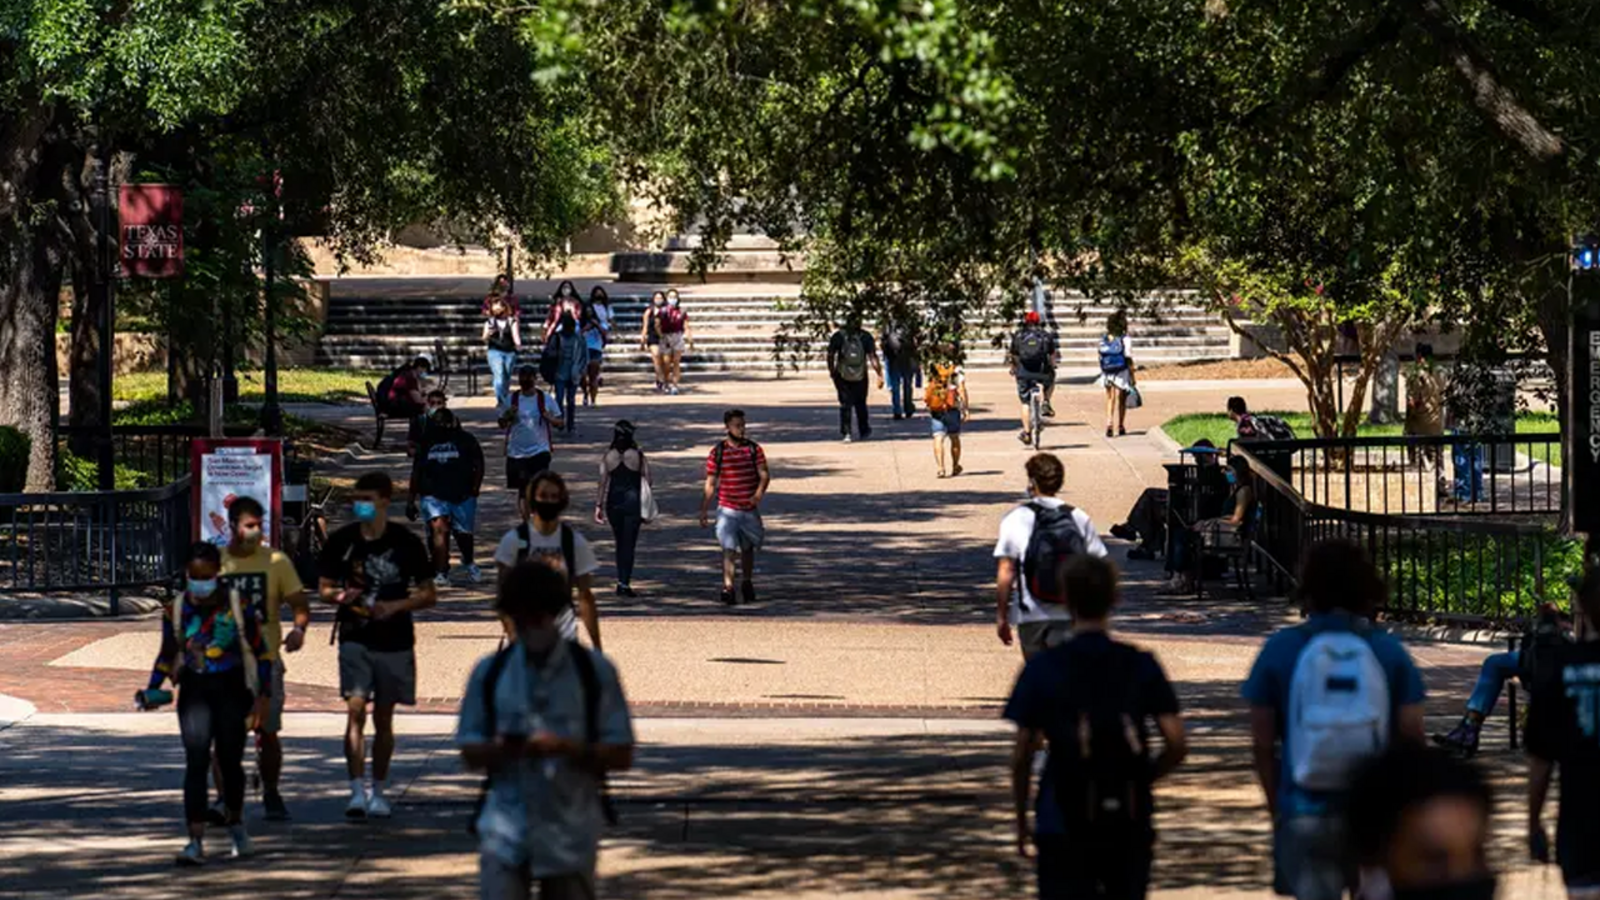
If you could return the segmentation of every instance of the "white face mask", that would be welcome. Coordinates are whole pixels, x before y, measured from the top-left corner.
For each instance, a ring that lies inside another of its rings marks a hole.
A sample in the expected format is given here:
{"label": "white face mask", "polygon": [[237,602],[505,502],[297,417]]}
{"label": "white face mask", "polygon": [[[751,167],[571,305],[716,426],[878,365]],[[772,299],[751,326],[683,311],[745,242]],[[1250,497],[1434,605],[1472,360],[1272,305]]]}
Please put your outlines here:
{"label": "white face mask", "polygon": [[674,308],[679,305],[679,298],[675,297],[670,297],[668,300],[668,304]]}

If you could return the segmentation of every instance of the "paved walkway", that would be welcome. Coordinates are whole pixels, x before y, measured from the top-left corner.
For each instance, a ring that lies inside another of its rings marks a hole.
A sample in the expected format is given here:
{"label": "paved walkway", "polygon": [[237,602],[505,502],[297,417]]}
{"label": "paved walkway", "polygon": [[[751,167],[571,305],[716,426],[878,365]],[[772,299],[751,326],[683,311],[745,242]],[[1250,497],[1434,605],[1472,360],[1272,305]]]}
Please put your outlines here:
{"label": "paved walkway", "polygon": [[[1010,733],[994,719],[1020,659],[993,636],[990,549],[998,518],[1022,495],[1024,450],[1015,439],[1014,394],[1002,375],[976,374],[964,477],[935,480],[924,420],[879,423],[874,441],[841,445],[831,387],[821,379],[718,378],[667,399],[624,386],[598,410],[579,410],[579,438],[558,448],[557,469],[574,476],[576,511],[592,507],[597,460],[614,418],[634,419],[654,464],[665,520],[645,533],[635,602],[601,593],[605,643],[640,714],[641,767],[618,782],[625,822],[605,847],[603,897],[1020,897],[1027,875],[1010,853],[1005,768]],[[33,702],[41,712],[0,731],[0,896],[170,896],[181,755],[171,714],[122,715],[154,652],[154,622],[0,624],[0,691]],[[343,782],[332,649],[315,639],[290,663],[289,782],[298,818],[290,827],[257,823],[264,859],[183,876],[184,892],[226,897],[259,894],[264,871],[278,897],[471,896],[471,841],[461,832],[473,792],[447,741],[465,672],[497,637],[481,592],[458,586],[418,625],[422,705],[404,718],[396,779],[406,785],[394,821],[354,827],[339,819]],[[1263,634],[1289,618],[1280,604],[1156,600],[1156,566],[1130,564],[1123,630],[1159,654],[1189,715],[1196,750],[1186,768],[1160,792],[1162,844],[1154,882],[1158,895],[1266,894],[1266,831],[1249,766],[1237,686]],[[1145,408],[1129,415],[1130,437],[1107,441],[1100,432],[1098,391],[1063,387],[1045,444],[1068,461],[1068,496],[1106,528],[1121,517],[1144,486],[1162,481],[1163,447],[1143,432],[1176,412],[1215,410],[1235,385],[1151,384]],[[694,522],[704,455],[719,435],[723,408],[746,408],[753,437],[766,445],[775,479],[766,512],[772,543],[761,562],[761,602],[729,611],[717,604],[716,549]],[[1483,651],[1442,643],[1414,648],[1436,697],[1430,708],[1441,724],[1459,708]],[[483,497],[482,544],[512,523],[512,498],[496,487]],[[1515,796],[1505,789],[1496,858],[1507,863],[1516,855]],[[454,402],[496,458],[487,399]],[[1259,405],[1295,408],[1304,398],[1292,385],[1242,391]],[[609,533],[589,522],[603,562],[601,584],[609,585]],[[314,413],[368,427],[363,410],[327,407]],[[391,452],[349,467],[400,470],[404,459]],[[1514,756],[1492,754],[1497,778],[1513,777]],[[1490,732],[1487,746],[1504,747],[1504,733]],[[502,484],[497,460],[488,483]]]}

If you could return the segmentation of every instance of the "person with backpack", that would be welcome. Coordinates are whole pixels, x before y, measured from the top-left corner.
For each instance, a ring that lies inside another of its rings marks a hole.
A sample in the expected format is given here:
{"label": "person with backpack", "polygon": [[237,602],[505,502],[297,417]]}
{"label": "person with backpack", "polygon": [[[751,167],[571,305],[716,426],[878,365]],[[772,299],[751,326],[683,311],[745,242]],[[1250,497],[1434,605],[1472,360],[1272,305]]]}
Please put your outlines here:
{"label": "person with backpack", "polygon": [[1397,739],[1423,744],[1424,690],[1421,674],[1397,638],[1375,629],[1368,617],[1388,601],[1384,579],[1357,543],[1340,539],[1322,541],[1308,548],[1298,573],[1297,599],[1309,616],[1303,623],[1277,632],[1265,642],[1240,693],[1250,705],[1254,768],[1274,824],[1276,884],[1279,893],[1305,900],[1337,900],[1358,886],[1343,812],[1356,771]]}
{"label": "person with backpack", "polygon": [[[714,499],[717,507],[714,533],[722,550],[722,581],[721,602],[728,606],[736,605],[741,595],[745,604],[756,601],[753,573],[756,551],[764,544],[765,530],[759,507],[770,485],[770,474],[763,448],[747,437],[745,412],[731,408],[723,414],[727,436],[708,455],[705,468],[706,477],[698,522],[702,528],[711,527],[710,506]],[[735,594],[735,580],[741,566],[743,575],[739,594]]]}
{"label": "person with backpack", "polygon": [[1462,718],[1449,733],[1432,735],[1431,739],[1435,745],[1469,758],[1477,754],[1482,724],[1492,713],[1507,682],[1514,678],[1521,680],[1530,690],[1542,680],[1556,649],[1572,642],[1571,622],[1554,603],[1540,604],[1532,621],[1522,634],[1518,650],[1490,654],[1484,661]]}
{"label": "person with backpack", "polygon": [[1528,846],[1531,859],[1545,864],[1551,862],[1550,844],[1541,820],[1553,777],[1559,768],[1560,785],[1555,857],[1570,899],[1593,900],[1600,895],[1600,826],[1594,814],[1600,799],[1600,628],[1600,573],[1593,568],[1593,536],[1585,554],[1590,566],[1577,587],[1577,605],[1581,613],[1577,641],[1551,647],[1531,691],[1526,739],[1528,758]]}
{"label": "person with backpack", "polygon": [[854,411],[859,438],[865,440],[869,438],[872,431],[868,418],[867,400],[869,387],[868,378],[869,368],[876,373],[880,390],[884,385],[884,374],[872,336],[862,329],[859,315],[851,314],[844,326],[831,337],[827,351],[827,366],[835,387],[840,410],[840,430],[845,443],[851,442],[851,413]]}
{"label": "person with backpack", "polygon": [[655,391],[660,394],[666,390],[667,376],[661,344],[661,334],[657,320],[658,316],[665,312],[667,302],[665,292],[655,291],[642,317],[640,341],[640,348],[650,354],[655,375]]}
{"label": "person with backpack", "polygon": [[1068,558],[1076,555],[1107,556],[1107,551],[1087,514],[1057,497],[1064,484],[1064,466],[1054,454],[1036,453],[1026,463],[1029,499],[1002,518],[993,555],[997,561],[996,596],[998,637],[1006,647],[1018,642],[1025,658],[1030,658],[1066,639],[1072,618],[1056,574]]}
{"label": "person with backpack", "polygon": [[448,587],[450,566],[449,542],[453,534],[469,583],[482,583],[481,571],[474,561],[474,531],[478,499],[485,471],[484,455],[478,441],[449,409],[441,407],[433,414],[423,442],[416,453],[409,482],[408,517],[414,521],[421,515],[429,534],[436,587]]}
{"label": "person with backpack", "polygon": [[558,619],[571,611],[567,580],[548,566],[525,561],[511,569],[499,585],[494,606],[512,640],[475,665],[461,702],[455,738],[467,770],[486,775],[469,829],[479,840],[479,896],[485,900],[538,896],[566,900],[597,897],[596,866],[602,830],[614,818],[605,791],[606,775],[632,768],[635,741],[629,708],[614,664],[603,655],[564,636]]}
{"label": "person with backpack", "polygon": [[[925,406],[928,410],[938,478],[953,477],[961,474],[961,426],[969,417],[969,404],[965,377],[959,366],[943,363],[934,366],[929,375],[924,394]],[[946,472],[946,444],[948,444],[951,468]]]}
{"label": "person with backpack", "polygon": [[564,412],[564,430],[569,434],[575,432],[577,396],[579,387],[587,373],[589,354],[587,342],[579,330],[576,318],[568,316],[562,319],[550,341],[554,348],[555,367],[553,377],[549,379],[554,388],[557,404]]}
{"label": "person with backpack", "polygon": [[375,389],[378,411],[388,417],[406,420],[408,428],[408,455],[413,451],[422,429],[422,417],[426,410],[426,396],[425,380],[432,367],[431,357],[426,354],[420,354],[397,368],[379,382]]}
{"label": "person with backpack", "polygon": [[1236,426],[1236,439],[1243,441],[1287,441],[1297,439],[1291,426],[1280,417],[1266,414],[1251,414],[1244,398],[1240,396],[1228,397],[1226,405],[1227,413]]}
{"label": "person with backpack", "polygon": [[543,335],[544,341],[548,342],[561,326],[563,318],[570,316],[574,322],[578,321],[581,315],[583,304],[571,280],[564,280],[559,285],[548,306]]}
{"label": "person with backpack", "polygon": [[682,360],[687,346],[693,346],[693,337],[689,330],[688,315],[681,305],[681,300],[677,289],[669,289],[666,293],[664,306],[657,310],[652,319],[659,336],[662,358],[662,371],[665,392],[671,395],[679,394],[682,372]]}
{"label": "person with backpack", "polygon": [[1036,310],[1025,313],[1023,328],[1014,335],[1008,352],[1007,361],[1011,374],[1016,380],[1021,409],[1022,429],[1019,439],[1025,446],[1032,442],[1029,402],[1030,396],[1036,385],[1041,385],[1044,393],[1042,407],[1043,415],[1048,418],[1055,416],[1052,402],[1055,385],[1055,370],[1059,357],[1057,337],[1044,328],[1040,314]]}
{"label": "person with backpack", "polygon": [[[582,619],[592,645],[598,651],[602,645],[597,603],[593,593],[593,577],[599,567],[596,555],[589,541],[561,517],[570,504],[570,494],[565,481],[557,472],[547,470],[537,474],[527,486],[525,504],[530,516],[503,535],[494,554],[498,577],[502,581],[520,564],[530,559],[540,562],[561,574],[568,582],[568,602],[557,618],[564,639],[576,641],[578,617]],[[573,608],[574,597],[577,605],[576,617]]]}
{"label": "person with backpack", "polygon": [[[1018,854],[1025,858],[1036,852],[1038,895],[1045,900],[1101,896],[1118,900],[1139,900],[1146,895],[1155,841],[1153,783],[1172,772],[1187,754],[1187,741],[1175,692],[1154,655],[1111,637],[1108,622],[1118,599],[1116,570],[1108,560],[1081,553],[1064,560],[1056,576],[1072,615],[1071,638],[1027,660],[1002,713],[1018,727],[1011,765]],[[1034,807],[1035,824],[1030,824],[1031,781],[1036,753],[1047,746],[1049,753]],[[1163,739],[1161,753],[1151,758],[1151,721]]]}
{"label": "person with backpack", "polygon": [[509,407],[499,416],[498,425],[505,430],[505,463],[507,486],[518,498],[520,516],[526,519],[527,511],[522,505],[525,487],[535,475],[550,468],[552,463],[553,441],[552,429],[563,428],[563,409],[552,396],[537,386],[537,370],[531,366],[523,366],[519,371],[519,391],[511,395]]}
{"label": "person with backpack", "polygon": [[583,406],[596,406],[598,391],[601,385],[601,373],[605,350],[612,328],[613,317],[607,294],[603,287],[597,285],[592,289],[589,300],[584,306],[580,323],[588,352],[587,365],[582,384]]}
{"label": "person with backpack", "polygon": [[508,406],[511,390],[512,372],[522,345],[520,321],[508,299],[502,295],[491,295],[485,302],[484,322],[482,331],[497,407],[503,410]]}
{"label": "person with backpack", "polygon": [[189,547],[184,591],[169,603],[162,619],[162,641],[146,689],[137,695],[140,708],[149,711],[171,700],[159,690],[168,679],[177,690],[176,709],[185,752],[184,809],[189,841],[175,859],[178,866],[199,866],[206,861],[203,844],[208,818],[208,780],[215,759],[221,774],[226,826],[230,832],[233,858],[248,856],[253,849],[242,819],[245,789],[243,759],[248,731],[268,715],[274,668],[262,625],[266,616],[257,605],[244,603],[237,589],[220,585],[221,555],[214,543],[198,542]]}
{"label": "person with backpack", "polygon": [[1106,399],[1106,438],[1126,435],[1125,422],[1128,398],[1135,389],[1134,363],[1130,344],[1127,338],[1127,316],[1125,310],[1119,310],[1108,317],[1105,334],[1099,343],[1098,354],[1100,373],[1095,383],[1104,388]]}
{"label": "person with backpack", "polygon": [[913,388],[918,372],[918,354],[913,331],[899,316],[890,320],[883,330],[880,343],[883,355],[883,367],[886,372],[894,420],[910,419],[914,416]]}

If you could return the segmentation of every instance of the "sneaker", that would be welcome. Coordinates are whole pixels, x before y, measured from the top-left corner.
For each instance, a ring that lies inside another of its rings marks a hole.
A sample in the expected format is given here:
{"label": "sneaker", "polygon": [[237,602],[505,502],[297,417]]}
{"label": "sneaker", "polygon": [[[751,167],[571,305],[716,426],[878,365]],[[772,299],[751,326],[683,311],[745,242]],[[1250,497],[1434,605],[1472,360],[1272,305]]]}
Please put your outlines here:
{"label": "sneaker", "polygon": [[842,437],[842,443],[852,443],[853,440],[851,434],[844,434]]}
{"label": "sneaker", "polygon": [[361,820],[366,818],[368,813],[368,799],[366,793],[363,789],[358,788],[353,791],[345,810],[345,818],[353,820]]}
{"label": "sneaker", "polygon": [[264,816],[267,821],[288,821],[291,817],[281,794],[273,792],[264,794],[263,799]]}
{"label": "sneaker", "polygon": [[436,587],[441,588],[450,587],[450,582],[448,572],[441,572],[436,575],[434,579],[434,583]]}
{"label": "sneaker", "polygon": [[629,585],[622,583],[617,583],[615,591],[619,596],[631,598],[638,596],[638,592]]}
{"label": "sneaker", "polygon": [[229,828],[231,843],[230,857],[236,859],[244,858],[251,855],[253,851],[253,845],[245,827],[241,822]]}
{"label": "sneaker", "polygon": [[723,589],[720,598],[722,604],[729,607],[736,605],[737,601],[736,596],[734,591],[730,589]]}
{"label": "sneaker", "polygon": [[1119,523],[1111,526],[1109,530],[1112,536],[1125,541],[1132,541],[1136,539],[1137,533],[1128,525]]}
{"label": "sneaker", "polygon": [[1469,758],[1475,756],[1478,748],[1481,726],[1472,724],[1464,719],[1451,732],[1442,735],[1436,734],[1431,737],[1433,743],[1442,748]]}
{"label": "sneaker", "polygon": [[1114,437],[1114,430],[1112,426],[1107,426],[1105,430],[1105,437],[1110,438]]}
{"label": "sneaker", "polygon": [[872,430],[867,430],[860,433],[859,439],[863,441],[870,440],[872,434]]}
{"label": "sneaker", "polygon": [[1031,446],[1032,440],[1030,432],[1024,430],[1019,433],[1018,438],[1021,443],[1026,446]]}
{"label": "sneaker", "polygon": [[676,385],[670,385],[667,392],[671,395],[676,396],[680,394],[680,388]]}
{"label": "sneaker", "polygon": [[380,794],[374,793],[370,798],[367,805],[367,816],[374,818],[389,818],[392,814],[392,809],[388,801]]}
{"label": "sneaker", "polygon": [[1056,413],[1052,405],[1048,403],[1043,405],[1043,416],[1047,418],[1055,418]]}
{"label": "sneaker", "polygon": [[746,580],[741,584],[742,601],[745,603],[756,603],[756,592],[752,581]]}
{"label": "sneaker", "polygon": [[903,421],[903,416],[899,413],[893,413],[892,418],[893,421]]}
{"label": "sneaker", "polygon": [[197,867],[205,864],[205,860],[201,843],[197,840],[191,839],[181,851],[174,858],[175,865],[182,867]]}
{"label": "sneaker", "polygon": [[964,472],[964,468],[960,465],[956,463],[950,473],[950,477],[956,477],[960,475]]}
{"label": "sneaker", "polygon": [[466,572],[469,582],[475,585],[483,583],[483,574],[481,568],[475,564],[471,564],[466,567]]}

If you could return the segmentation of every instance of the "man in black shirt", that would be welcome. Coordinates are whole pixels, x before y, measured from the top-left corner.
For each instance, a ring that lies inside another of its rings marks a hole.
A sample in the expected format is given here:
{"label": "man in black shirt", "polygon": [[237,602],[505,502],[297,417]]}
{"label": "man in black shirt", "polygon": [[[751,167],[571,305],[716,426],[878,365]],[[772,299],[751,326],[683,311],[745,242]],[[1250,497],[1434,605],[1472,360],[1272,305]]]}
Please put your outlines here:
{"label": "man in black shirt", "polygon": [[1600,642],[1595,623],[1600,622],[1600,572],[1590,570],[1579,587],[1577,598],[1586,627],[1579,630],[1579,643],[1550,647],[1550,663],[1540,667],[1547,674],[1533,686],[1530,702],[1526,744],[1529,757],[1529,855],[1541,862],[1550,862],[1548,841],[1541,818],[1554,770],[1559,768],[1561,782],[1557,829],[1557,858],[1570,898],[1600,898],[1600,818],[1595,813],[1600,800]]}
{"label": "man in black shirt", "polygon": [[[1037,848],[1039,897],[1047,899],[1098,895],[1135,900],[1146,894],[1154,836],[1152,783],[1175,769],[1186,753],[1186,740],[1175,693],[1153,655],[1112,639],[1106,629],[1117,595],[1115,569],[1104,559],[1080,553],[1060,568],[1063,591],[1074,619],[1069,640],[1028,659],[1002,715],[1018,726],[1012,766],[1018,853],[1025,858]],[[1035,825],[1030,828],[1029,807],[1033,756],[1045,740],[1051,751],[1037,795]],[[1148,755],[1151,718],[1163,738],[1163,751],[1153,760]]]}
{"label": "man in black shirt", "polygon": [[480,584],[483,576],[474,561],[473,533],[477,501],[485,471],[484,457],[480,444],[449,409],[441,407],[430,414],[430,422],[415,458],[409,486],[408,518],[415,520],[420,512],[429,530],[436,587],[447,587],[449,583],[449,539],[453,532],[469,582]]}
{"label": "man in black shirt", "polygon": [[[426,548],[410,530],[386,517],[394,486],[388,475],[379,472],[364,474],[355,484],[351,500],[355,521],[332,533],[320,558],[320,598],[339,607],[335,624],[339,641],[340,691],[347,703],[348,719],[345,747],[352,794],[345,813],[348,818],[387,817],[391,811],[384,793],[394,746],[393,717],[396,704],[415,704],[415,666],[413,612],[431,607],[437,602]],[[365,748],[364,728],[368,703],[372,703],[375,732],[373,751],[373,783],[370,795],[363,788]]]}
{"label": "man in black shirt", "polygon": [[870,437],[872,430],[868,420],[869,369],[877,375],[878,386],[882,390],[884,383],[882,366],[873,337],[861,328],[860,316],[852,314],[844,327],[831,336],[827,351],[828,370],[835,386],[840,410],[840,428],[843,441],[851,442],[851,415],[854,411],[859,437],[864,440]]}

